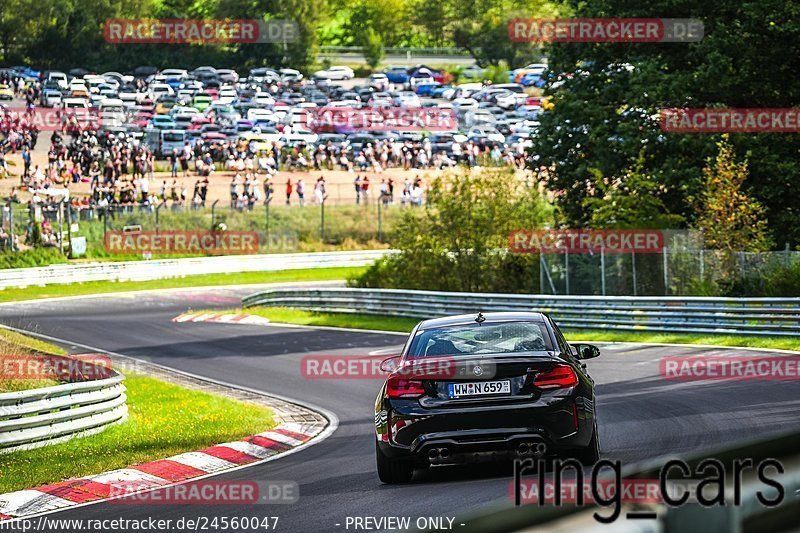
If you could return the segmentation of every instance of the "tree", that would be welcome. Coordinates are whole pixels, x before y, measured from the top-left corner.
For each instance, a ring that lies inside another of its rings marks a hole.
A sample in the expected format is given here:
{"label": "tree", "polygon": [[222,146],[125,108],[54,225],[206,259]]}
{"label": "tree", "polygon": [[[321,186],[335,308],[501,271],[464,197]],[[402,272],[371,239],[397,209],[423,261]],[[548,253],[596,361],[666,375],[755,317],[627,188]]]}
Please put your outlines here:
{"label": "tree", "polygon": [[427,192],[427,202],[424,208],[408,210],[397,228],[392,246],[401,251],[377,263],[355,282],[361,286],[403,287],[434,290],[524,292],[538,286],[532,275],[538,256],[505,253],[510,233],[515,230],[539,228],[553,219],[550,206],[539,194],[537,189],[526,185],[511,171],[503,169],[477,173],[467,170],[433,179]]}
{"label": "tree", "polygon": [[748,177],[748,164],[746,160],[736,162],[728,134],[724,135],[722,140],[717,144],[718,152],[717,157],[708,160],[708,164],[704,170],[705,183],[697,204],[697,225],[704,233],[704,242],[708,247],[728,251],[764,251],[772,244],[766,234],[767,224],[763,206],[757,201],[750,198],[743,189],[744,183]]}
{"label": "tree", "polygon": [[366,30],[362,38],[362,44],[363,54],[369,66],[374,69],[379,65],[384,55],[384,49],[382,40],[379,34],[370,28],[371,29]]}
{"label": "tree", "polygon": [[[644,147],[644,171],[658,186],[659,196],[669,212],[681,215],[691,222],[697,215],[689,199],[703,189],[705,160],[715,155],[719,135],[704,133],[667,133],[661,130],[658,119],[659,109],[719,107],[789,108],[800,101],[798,69],[785,59],[796,56],[796,44],[800,38],[800,24],[796,4],[777,0],[730,2],[719,0],[688,4],[675,0],[658,0],[644,4],[619,0],[567,1],[578,17],[642,17],[689,16],[703,20],[706,32],[702,41],[694,43],[564,43],[547,47],[552,76],[545,91],[554,107],[542,114],[535,149],[543,166],[549,169],[544,178],[572,226],[588,224],[590,216],[583,207],[587,198],[603,197],[604,189],[598,180],[608,176],[620,176],[635,165]],[[800,208],[794,190],[800,178],[800,137],[790,133],[742,133],[729,136],[736,153],[748,154],[750,181],[753,197],[763,205],[770,222],[770,235],[800,244]]]}
{"label": "tree", "polygon": [[594,181],[601,187],[601,196],[586,198],[583,203],[584,211],[588,212],[590,217],[590,227],[598,229],[673,229],[681,226],[685,221],[682,216],[669,213],[664,202],[659,196],[662,192],[658,183],[646,174],[643,151],[639,159],[631,169],[625,171],[620,177],[609,180],[598,179]]}

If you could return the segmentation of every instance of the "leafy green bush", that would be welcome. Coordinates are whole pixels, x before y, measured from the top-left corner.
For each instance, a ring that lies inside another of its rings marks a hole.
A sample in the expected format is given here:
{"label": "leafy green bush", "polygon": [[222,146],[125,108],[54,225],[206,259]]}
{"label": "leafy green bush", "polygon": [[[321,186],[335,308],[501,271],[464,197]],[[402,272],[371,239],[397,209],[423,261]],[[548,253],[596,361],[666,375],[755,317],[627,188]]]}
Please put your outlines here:
{"label": "leafy green bush", "polygon": [[512,254],[505,251],[510,233],[515,230],[541,227],[552,218],[551,208],[534,187],[526,187],[511,171],[491,169],[479,174],[467,171],[434,179],[429,187],[426,207],[409,210],[395,227],[391,244],[401,252],[375,263],[363,275],[349,281],[352,286],[479,292],[529,292],[539,285],[538,256]]}
{"label": "leafy green bush", "polygon": [[68,262],[66,258],[59,250],[53,248],[35,248],[27,250],[14,252],[8,251],[0,252],[0,269],[18,268],[44,266],[51,264]]}
{"label": "leafy green bush", "polygon": [[796,262],[788,266],[773,267],[764,271],[757,275],[745,276],[734,281],[728,291],[727,296],[782,297],[800,297],[800,262]]}

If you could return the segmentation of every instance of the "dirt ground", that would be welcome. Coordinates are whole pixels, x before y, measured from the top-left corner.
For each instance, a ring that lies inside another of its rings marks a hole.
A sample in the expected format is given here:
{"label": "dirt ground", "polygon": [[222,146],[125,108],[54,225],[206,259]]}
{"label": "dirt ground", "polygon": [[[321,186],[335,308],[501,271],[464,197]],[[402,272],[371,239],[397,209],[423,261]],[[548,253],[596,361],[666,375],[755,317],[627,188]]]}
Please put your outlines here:
{"label": "dirt ground", "polygon": [[[294,184],[301,178],[306,186],[306,202],[313,202],[313,186],[319,176],[323,176],[326,181],[327,203],[334,205],[356,204],[354,181],[357,175],[368,176],[370,183],[370,195],[373,199],[378,193],[382,179],[393,179],[395,183],[395,198],[399,199],[404,181],[408,179],[412,181],[418,176],[427,181],[441,172],[434,170],[423,171],[417,170],[388,169],[382,173],[368,172],[364,173],[335,170],[316,172],[278,172],[272,179],[276,196],[276,201],[285,202],[285,193],[287,178]],[[217,170],[209,178],[210,184],[206,204],[218,199],[222,205],[230,200],[230,183],[235,173],[231,171]],[[0,180],[0,196],[7,197],[14,186],[19,186],[23,165],[20,153],[14,154],[8,153],[6,157],[11,176]],[[49,148],[49,136],[41,136],[33,153],[32,167],[37,164],[44,169],[47,165],[47,152]],[[173,182],[169,172],[156,172],[155,179],[150,184],[150,190],[158,193],[164,179],[169,187]],[[178,184],[187,188],[187,193],[191,196],[195,182],[199,178],[194,172],[190,172],[188,178],[179,173]],[[89,183],[69,184],[72,196],[82,197],[89,194]],[[30,197],[24,192],[20,194],[21,200],[26,201]],[[263,184],[265,174],[258,174],[259,183]],[[291,200],[293,204],[297,202],[297,194],[293,192]]]}

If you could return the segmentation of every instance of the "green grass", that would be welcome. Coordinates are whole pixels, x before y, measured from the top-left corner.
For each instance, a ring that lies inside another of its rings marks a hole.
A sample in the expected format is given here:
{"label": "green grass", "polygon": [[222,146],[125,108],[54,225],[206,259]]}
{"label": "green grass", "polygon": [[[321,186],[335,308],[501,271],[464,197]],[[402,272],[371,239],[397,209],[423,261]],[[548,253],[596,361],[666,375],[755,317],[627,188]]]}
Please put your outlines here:
{"label": "green grass", "polygon": [[112,427],[97,435],[73,439],[64,443],[33,450],[0,455],[0,493],[30,488],[43,484],[100,473],[207,447],[265,431],[275,426],[270,410],[264,407],[248,404],[213,394],[191,390],[155,379],[137,375],[128,375],[125,384],[128,396],[129,418],[125,423]]}
{"label": "green grass", "polygon": [[[368,206],[344,205],[325,205],[325,240],[321,240],[321,211],[318,205],[308,205],[304,207],[280,205],[279,199],[270,207],[270,247],[265,243],[259,248],[258,253],[278,253],[368,249],[380,248],[387,246],[378,241],[378,213],[376,204]],[[92,220],[78,220],[79,231],[72,235],[86,237],[87,246],[86,259],[108,261],[144,259],[142,254],[119,254],[106,252],[104,242],[104,223],[99,217]],[[159,231],[199,231],[212,229],[212,215],[210,209],[173,211],[163,207],[159,214]],[[221,204],[216,210],[215,223],[224,223],[230,231],[254,231],[266,238],[266,212],[263,205],[251,211],[239,212]],[[131,213],[119,213],[108,221],[107,227],[109,231],[120,231],[127,226],[140,226],[143,232],[156,232],[155,215],[144,211],[136,211]],[[396,205],[382,209],[382,237],[385,242],[391,239],[395,227],[406,210]],[[13,261],[13,254],[10,260],[3,262],[0,255],[0,267],[8,268],[29,266],[30,260],[17,265]],[[186,254],[159,254],[156,258],[190,257]],[[17,222],[25,221],[24,214],[15,214]]]}
{"label": "green grass", "polygon": [[[587,330],[573,330],[565,329],[565,335],[569,341],[622,342],[660,343],[671,344],[706,344],[711,345],[791,350],[800,350],[800,339],[794,338],[745,336],[741,335],[673,334],[638,332],[614,332]],[[287,308],[255,307],[236,311],[263,316],[273,321],[293,324],[409,332],[419,320],[411,318],[393,317],[339,313],[319,313]]]}
{"label": "green grass", "polygon": [[409,332],[420,320],[412,318],[375,316],[363,314],[333,313],[318,313],[288,308],[274,307],[255,307],[242,310],[228,311],[230,312],[243,313],[265,317],[274,322],[314,326],[326,326],[374,330]]}
{"label": "green grass", "polygon": [[344,280],[360,274],[367,267],[337,267],[333,268],[298,269],[269,272],[255,272],[201,275],[146,281],[124,282],[106,281],[66,284],[57,284],[0,290],[0,302],[4,302],[59,297],[110,293],[139,290],[181,288],[190,287],[289,282]]}
{"label": "green grass", "polygon": [[[13,358],[15,363],[19,362],[18,357],[36,354],[43,354],[64,355],[65,351],[58,347],[10,330],[0,329],[0,369],[3,368],[4,359]],[[13,378],[3,370],[0,373],[0,393],[18,391],[57,385],[59,382],[53,379],[35,378],[27,379]]]}
{"label": "green grass", "polygon": [[631,342],[677,344],[702,344],[723,346],[794,350],[800,351],[800,339],[791,337],[770,337],[735,335],[692,334],[688,333],[678,334],[639,332],[616,332],[581,330],[567,330],[564,335],[571,341],[624,342]]}

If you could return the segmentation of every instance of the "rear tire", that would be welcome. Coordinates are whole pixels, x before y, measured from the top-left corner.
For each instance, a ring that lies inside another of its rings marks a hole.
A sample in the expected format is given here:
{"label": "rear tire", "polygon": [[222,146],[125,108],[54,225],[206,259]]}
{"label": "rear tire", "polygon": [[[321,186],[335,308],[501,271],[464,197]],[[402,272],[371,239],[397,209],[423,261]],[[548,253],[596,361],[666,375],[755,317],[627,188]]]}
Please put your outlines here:
{"label": "rear tire", "polygon": [[587,447],[581,450],[576,454],[576,458],[585,466],[593,466],[600,458],[600,450],[597,426],[595,421],[593,428],[593,434]]}
{"label": "rear tire", "polygon": [[376,442],[376,455],[378,476],[381,481],[388,484],[405,483],[410,482],[413,476],[413,462],[409,459],[395,459],[387,457]]}

